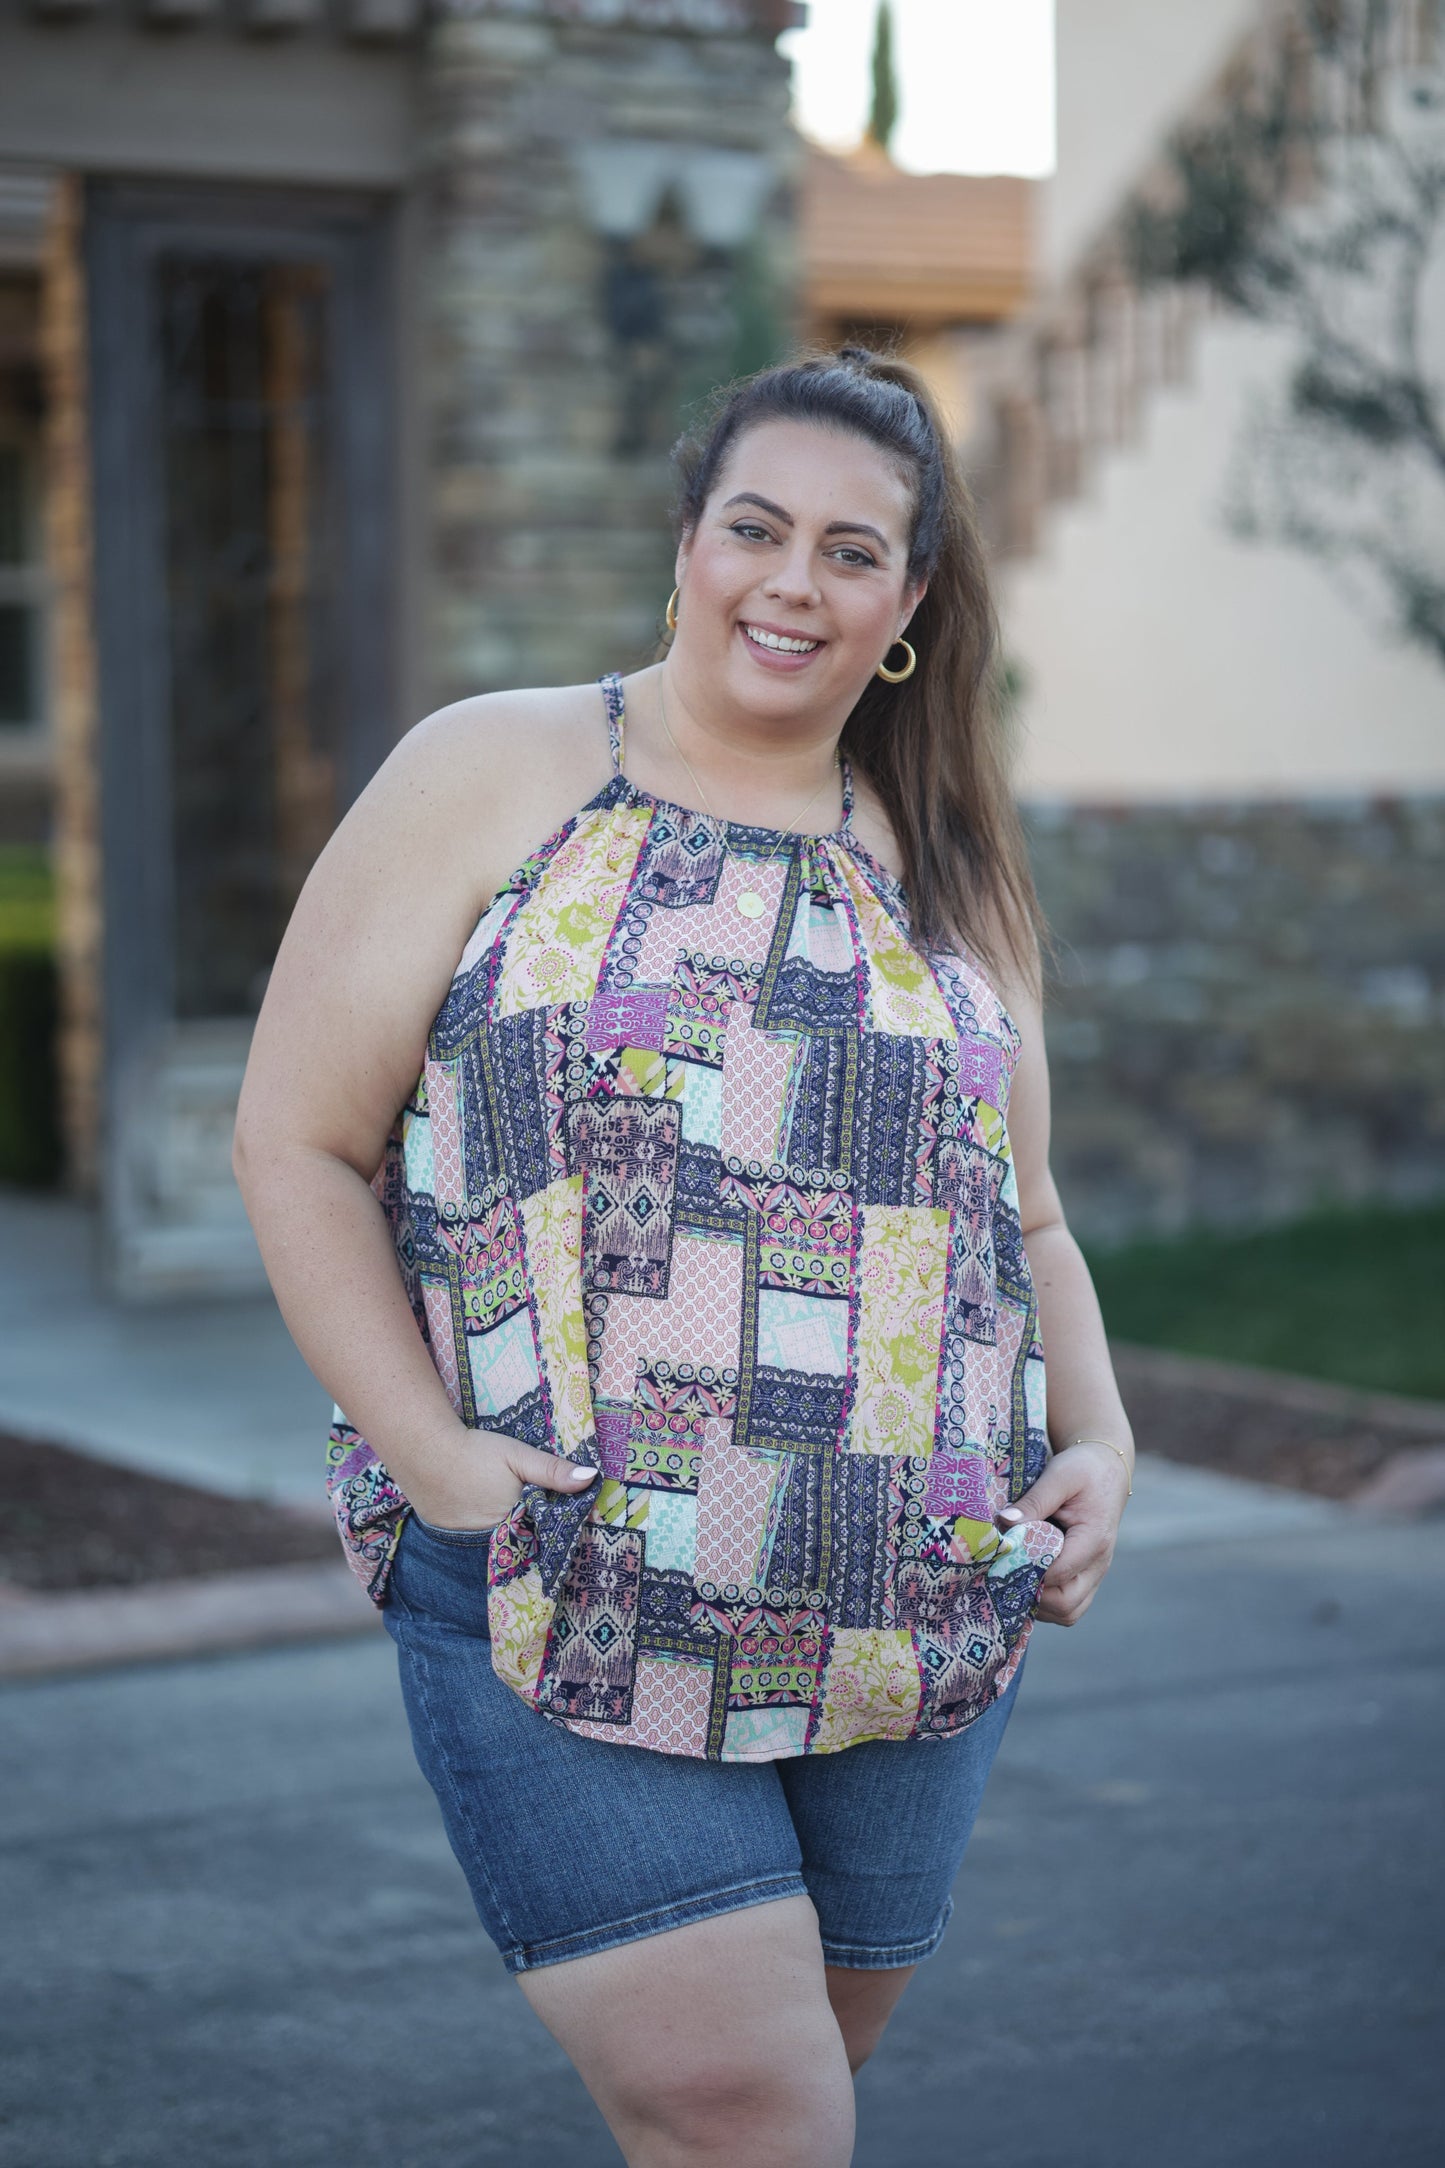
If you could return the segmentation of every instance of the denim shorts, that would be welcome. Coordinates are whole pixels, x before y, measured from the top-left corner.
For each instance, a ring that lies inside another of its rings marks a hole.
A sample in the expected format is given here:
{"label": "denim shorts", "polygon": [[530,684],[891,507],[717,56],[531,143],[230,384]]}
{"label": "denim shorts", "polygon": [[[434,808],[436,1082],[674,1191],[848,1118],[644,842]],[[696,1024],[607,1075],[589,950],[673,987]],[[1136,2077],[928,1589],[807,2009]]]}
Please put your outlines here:
{"label": "denim shorts", "polygon": [[717,1763],[573,1734],[530,1707],[493,1673],[487,1623],[487,1533],[435,1529],[412,1514],[404,1524],[383,1615],[399,1653],[401,1681],[417,1759],[434,1792],[483,1926],[514,1973],[586,1955],[736,1909],[790,1896],[810,1896],[818,1915],[825,1962],[842,1968],[885,1969],[912,1965],[937,1949],[952,1911],[951,1891],[1023,1673],[972,1726],[946,1739],[865,1742],[830,1754],[756,1763]]}

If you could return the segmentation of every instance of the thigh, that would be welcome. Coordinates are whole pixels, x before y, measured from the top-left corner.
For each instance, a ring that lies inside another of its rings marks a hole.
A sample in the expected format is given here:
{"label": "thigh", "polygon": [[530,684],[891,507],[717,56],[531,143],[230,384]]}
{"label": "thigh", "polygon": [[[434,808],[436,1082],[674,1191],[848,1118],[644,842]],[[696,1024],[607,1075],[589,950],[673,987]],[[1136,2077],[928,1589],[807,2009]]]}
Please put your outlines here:
{"label": "thigh", "polygon": [[853,2100],[849,2059],[827,1991],[816,1917],[806,1896],[715,1917],[571,1962],[524,1973],[518,1984],[538,2015],[569,2055],[631,2163],[715,2163],[727,2168],[844,2168],[853,2150]]}
{"label": "thigh", "polygon": [[961,1865],[990,1769],[1014,1705],[1023,1671],[1022,1663],[1003,1696],[963,1731],[950,1738],[866,1742],[827,1756],[807,1757],[776,1764],[798,1837],[805,1883],[818,1913],[823,1950],[828,1967],[883,1972],[913,1966],[936,1950],[952,1912],[951,1888]]}
{"label": "thigh", "polygon": [[514,1974],[563,1963],[742,1909],[807,1896],[794,1826],[773,1764],[718,1764],[580,1737],[531,1708],[494,1674],[487,1628],[486,1536],[438,1531],[409,1519],[395,1559],[385,1619],[398,1651],[404,1697],[418,1761],[436,1794],[451,1844],[468,1881],[479,1916]]}

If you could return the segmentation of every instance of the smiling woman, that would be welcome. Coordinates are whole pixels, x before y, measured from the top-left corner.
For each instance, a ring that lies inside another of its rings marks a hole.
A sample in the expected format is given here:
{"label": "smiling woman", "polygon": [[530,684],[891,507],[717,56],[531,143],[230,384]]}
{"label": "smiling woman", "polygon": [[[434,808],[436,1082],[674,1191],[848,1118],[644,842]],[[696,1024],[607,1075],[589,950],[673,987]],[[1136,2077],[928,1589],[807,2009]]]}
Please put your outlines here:
{"label": "smiling woman", "polygon": [[[866,782],[865,832],[904,880],[917,938],[966,940],[986,961],[1034,976],[1039,918],[992,703],[998,627],[969,494],[922,379],[903,361],[845,348],[841,356],[764,374],[720,397],[680,454],[678,594],[696,614],[669,653],[668,690],[695,739],[707,736],[707,694],[726,687],[743,706],[759,706],[759,743],[749,751],[782,782],[784,761],[806,774],[824,737],[852,757]],[[762,678],[801,681],[797,691],[766,691]]]}
{"label": "smiling woman", "polygon": [[1133,1452],[1090,1282],[1051,1183],[1034,897],[989,703],[993,611],[967,492],[921,381],[904,363],[853,348],[784,365],[731,388],[679,456],[675,584],[662,659],[628,677],[463,700],[414,729],[340,826],[303,891],[271,978],[240,1103],[236,1169],[287,1324],[336,1399],[328,1481],[344,1546],[395,1639],[413,1738],[484,1924],[638,2168],[746,2159],[757,2168],[841,2168],[852,2152],[852,2081],[916,1966],[943,1937],[953,1881],[1038,1620],[1074,1624],[1108,1569]]}

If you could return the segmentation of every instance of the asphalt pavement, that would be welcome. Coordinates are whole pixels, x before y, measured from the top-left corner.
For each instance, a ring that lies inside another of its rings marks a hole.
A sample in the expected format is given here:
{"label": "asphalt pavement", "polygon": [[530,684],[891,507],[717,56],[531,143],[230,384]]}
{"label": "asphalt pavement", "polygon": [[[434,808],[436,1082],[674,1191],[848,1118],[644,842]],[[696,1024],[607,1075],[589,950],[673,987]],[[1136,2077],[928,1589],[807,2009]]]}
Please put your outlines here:
{"label": "asphalt pavement", "polygon": [[[1426,2168],[1445,2154],[1441,1964],[1445,1535],[1439,1522],[1393,1525],[1338,1510],[1250,1515],[1248,1486],[1203,1492],[1196,1527],[1125,1547],[1090,1614],[1072,1631],[1039,1627],[940,1953],[917,1974],[881,2050],[859,2080],[858,2168]],[[485,1941],[409,1751],[389,1641],[367,1638],[16,1684],[0,1693],[3,2056],[0,2163],[16,2168],[612,2168],[619,2156],[582,2088]]]}

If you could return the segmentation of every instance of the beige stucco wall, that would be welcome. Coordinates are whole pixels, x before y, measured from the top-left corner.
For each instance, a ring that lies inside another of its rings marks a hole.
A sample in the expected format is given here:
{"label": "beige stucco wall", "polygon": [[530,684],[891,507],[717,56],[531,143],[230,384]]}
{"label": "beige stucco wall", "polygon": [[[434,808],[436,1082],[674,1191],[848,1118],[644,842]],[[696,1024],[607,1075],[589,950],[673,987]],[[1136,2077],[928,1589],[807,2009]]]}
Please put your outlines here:
{"label": "beige stucco wall", "polygon": [[1004,571],[1000,599],[1006,639],[1026,674],[1021,784],[1027,793],[1090,800],[1440,789],[1445,783],[1445,674],[1428,654],[1381,636],[1317,561],[1282,547],[1238,541],[1220,518],[1225,476],[1248,389],[1282,375],[1291,352],[1284,335],[1222,315],[1206,321],[1197,334],[1192,381],[1151,394],[1139,444],[1102,452],[1084,497],[1048,511],[1043,552]]}
{"label": "beige stucco wall", "polygon": [[1081,0],[1056,0],[1057,171],[1039,187],[1039,270],[1046,285],[1067,270],[1154,153],[1159,138],[1209,84],[1243,35],[1270,8],[1266,0]]}

